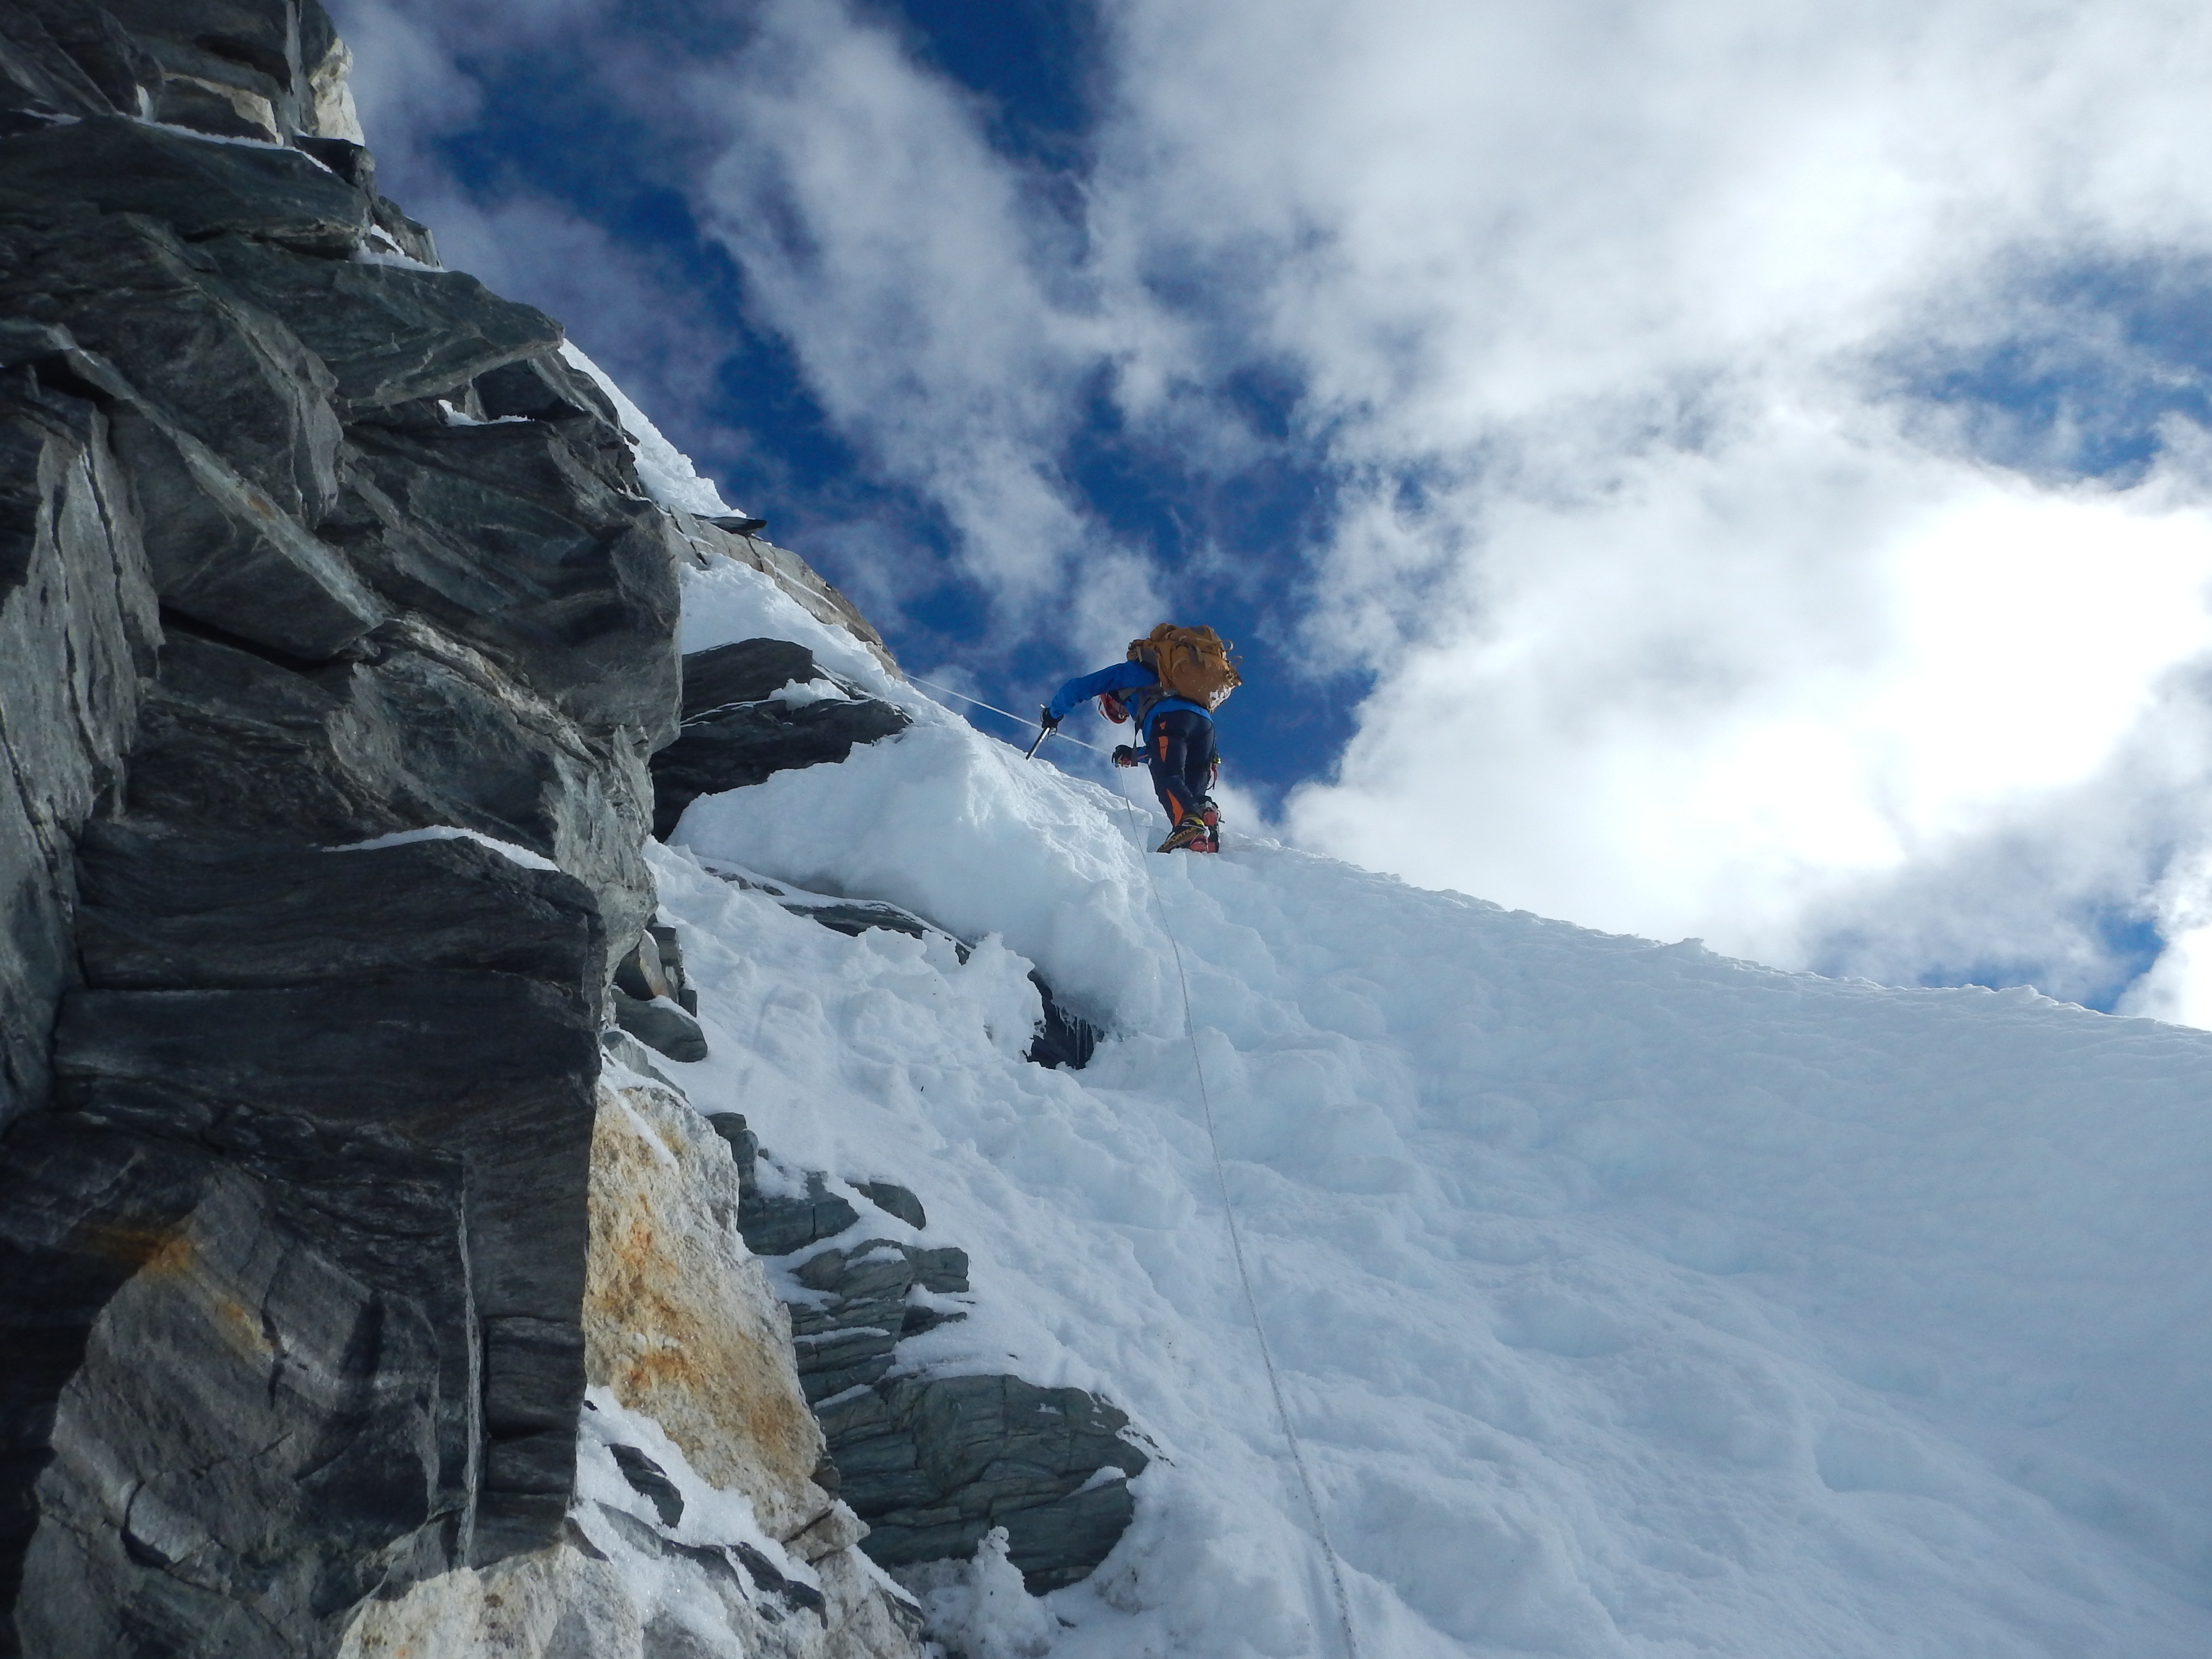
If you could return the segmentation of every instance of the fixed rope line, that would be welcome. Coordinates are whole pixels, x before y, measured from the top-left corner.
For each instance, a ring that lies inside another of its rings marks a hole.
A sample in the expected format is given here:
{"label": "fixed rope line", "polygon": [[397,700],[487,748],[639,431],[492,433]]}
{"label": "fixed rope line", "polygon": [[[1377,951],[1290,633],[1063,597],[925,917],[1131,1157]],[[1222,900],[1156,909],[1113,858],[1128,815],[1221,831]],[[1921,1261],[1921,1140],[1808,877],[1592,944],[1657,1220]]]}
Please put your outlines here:
{"label": "fixed rope line", "polygon": [[1176,970],[1202,1112],[1236,1268],[1282,1431],[1324,1559],[1336,1605],[1346,1659],[1360,1659],[1360,1651],[1340,1560],[1328,1532],[1316,1487],[1290,1413],[1255,1291],[1231,1193],[1198,1040],[1189,985],[1182,954],[1171,927],[1149,858],[1142,851],[1142,817],[1140,811],[1118,787],[1115,793],[1139,827],[1139,854],[1164,936],[1169,939]]}
{"label": "fixed rope line", "polygon": [[[1328,1532],[1316,1488],[1291,1419],[1257,1300],[1226,1175],[1215,1117],[1204,1072],[1187,970],[1181,948],[1171,927],[1152,867],[1141,849],[1144,838],[1142,812],[1117,786],[1115,795],[1137,827],[1139,854],[1163,934],[1168,939],[1176,968],[1211,1158],[1239,1282],[1260,1351],[1278,1419],[1325,1562],[1337,1610],[1346,1659],[1362,1659],[1340,1559]],[[908,674],[908,679],[1026,726],[1036,722],[920,676]],[[1098,754],[1109,751],[1055,730],[1063,739]]]}
{"label": "fixed rope line", "polygon": [[[908,674],[905,677],[911,682],[958,698],[964,702],[1014,721],[1024,726],[1034,726],[1038,723],[1035,719],[1018,715],[989,704],[964,693],[915,675]],[[1110,751],[1073,737],[1055,727],[1053,734],[1064,741],[1099,754],[1110,756]]]}

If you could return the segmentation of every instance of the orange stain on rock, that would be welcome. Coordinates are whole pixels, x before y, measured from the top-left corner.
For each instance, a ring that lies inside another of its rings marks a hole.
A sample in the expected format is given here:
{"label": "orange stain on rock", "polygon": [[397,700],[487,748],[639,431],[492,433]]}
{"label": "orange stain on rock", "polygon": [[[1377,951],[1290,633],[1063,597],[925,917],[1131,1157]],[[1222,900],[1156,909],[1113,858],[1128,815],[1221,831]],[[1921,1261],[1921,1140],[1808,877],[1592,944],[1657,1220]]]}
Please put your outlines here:
{"label": "orange stain on rock", "polygon": [[734,1229],[735,1171],[721,1143],[686,1107],[649,1089],[603,1090],[593,1146],[591,1194],[592,1243],[584,1306],[587,1374],[592,1383],[611,1388],[623,1405],[654,1418],[706,1480],[745,1494],[769,1529],[782,1537],[811,1522],[830,1502],[810,1477],[823,1451],[820,1431],[802,1396],[790,1352],[788,1318]]}

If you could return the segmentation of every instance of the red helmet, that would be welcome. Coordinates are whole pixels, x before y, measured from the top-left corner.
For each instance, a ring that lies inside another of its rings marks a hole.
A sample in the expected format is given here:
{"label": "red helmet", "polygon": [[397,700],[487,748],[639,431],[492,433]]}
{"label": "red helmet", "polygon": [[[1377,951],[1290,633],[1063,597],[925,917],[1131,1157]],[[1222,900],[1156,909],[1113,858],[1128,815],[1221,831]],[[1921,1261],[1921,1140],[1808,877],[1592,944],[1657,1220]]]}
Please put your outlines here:
{"label": "red helmet", "polygon": [[1127,723],[1130,718],[1129,711],[1120,692],[1109,691],[1099,695],[1097,700],[1102,711],[1109,720],[1116,724]]}

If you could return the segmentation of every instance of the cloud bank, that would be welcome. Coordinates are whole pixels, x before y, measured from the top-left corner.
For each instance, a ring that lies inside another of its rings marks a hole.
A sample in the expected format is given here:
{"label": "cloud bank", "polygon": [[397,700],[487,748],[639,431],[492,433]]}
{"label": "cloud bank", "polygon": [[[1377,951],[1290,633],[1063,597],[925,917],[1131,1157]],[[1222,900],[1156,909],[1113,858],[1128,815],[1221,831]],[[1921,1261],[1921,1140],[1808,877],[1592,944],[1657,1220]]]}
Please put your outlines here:
{"label": "cloud bank", "polygon": [[[1265,589],[1290,619],[1257,667],[1279,679],[1357,666],[1376,676],[1347,747],[1284,805],[1286,833],[1363,863],[1589,924],[1888,981],[1976,977],[2212,1022],[2212,866],[2204,691],[2212,666],[2204,337],[2188,303],[2212,261],[2212,18],[2187,5],[1980,0],[1856,7],[1704,0],[1528,8],[1416,0],[1134,0],[1091,15],[1088,130],[1073,161],[1009,143],[1004,108],[933,67],[896,15],[832,0],[765,0],[709,12],[685,68],[608,7],[494,5],[465,21],[384,0],[349,9],[372,139],[401,149],[443,234],[481,260],[556,258],[582,316],[616,316],[687,440],[738,453],[746,422],[714,401],[712,330],[677,277],[599,229],[588,204],[452,179],[434,142],[468,125],[493,28],[592,56],[599,94],[651,132],[701,233],[741,275],[748,318],[777,339],[854,463],[931,522],[933,551],[893,514],[856,515],[879,604],[896,612],[951,568],[986,601],[978,657],[1117,647],[1133,614]],[[1103,421],[1179,489],[1237,492],[1270,466],[1296,466],[1322,498],[1297,538],[1236,546],[1196,536],[1172,559],[1115,526],[1079,457]]]}

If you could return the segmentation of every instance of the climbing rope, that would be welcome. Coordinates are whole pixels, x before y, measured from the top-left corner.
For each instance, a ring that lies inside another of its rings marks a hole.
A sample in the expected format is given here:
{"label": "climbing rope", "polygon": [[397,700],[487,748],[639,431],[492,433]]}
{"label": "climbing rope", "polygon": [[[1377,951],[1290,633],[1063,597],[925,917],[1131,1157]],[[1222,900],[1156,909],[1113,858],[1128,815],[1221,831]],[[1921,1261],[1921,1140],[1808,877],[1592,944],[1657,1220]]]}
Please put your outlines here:
{"label": "climbing rope", "polygon": [[[939,684],[916,675],[908,674],[905,677],[911,682],[956,697],[975,707],[1000,715],[1025,727],[1037,725],[1036,719],[1021,716],[995,707],[952,688]],[[1110,756],[1110,751],[1073,737],[1054,727],[1054,735],[1061,740],[1099,754]]]}
{"label": "climbing rope", "polygon": [[[1328,1532],[1316,1488],[1291,1419],[1256,1297],[1228,1181],[1196,1030],[1193,1003],[1183,954],[1171,927],[1150,859],[1143,854],[1144,817],[1142,809],[1117,786],[1115,796],[1135,825],[1140,857],[1163,933],[1169,940],[1180,987],[1185,1025],[1216,1179],[1235,1265],[1281,1430],[1325,1561],[1339,1618],[1346,1659],[1360,1659],[1360,1650],[1340,1557]],[[1036,723],[949,687],[909,674],[907,678],[1028,727]],[[1061,739],[1100,754],[1109,752],[1057,731]]]}
{"label": "climbing rope", "polygon": [[1361,1658],[1340,1559],[1328,1531],[1316,1487],[1301,1442],[1294,1428],[1257,1299],[1230,1188],[1197,1036],[1189,985],[1182,952],[1171,927],[1150,860],[1142,851],[1143,817],[1141,809],[1117,787],[1116,795],[1138,827],[1139,852],[1164,935],[1168,939],[1176,970],[1191,1054],[1213,1167],[1235,1264],[1283,1435],[1324,1558],[1335,1602],[1347,1659]]}

